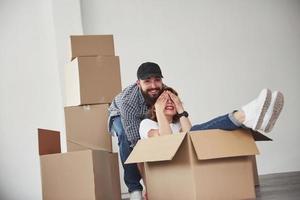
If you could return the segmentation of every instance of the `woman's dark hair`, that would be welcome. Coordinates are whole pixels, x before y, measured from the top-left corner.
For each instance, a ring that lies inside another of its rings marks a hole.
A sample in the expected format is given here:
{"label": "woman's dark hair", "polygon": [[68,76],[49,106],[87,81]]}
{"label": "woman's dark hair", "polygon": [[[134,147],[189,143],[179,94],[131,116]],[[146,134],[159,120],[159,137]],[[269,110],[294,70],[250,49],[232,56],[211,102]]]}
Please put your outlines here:
{"label": "woman's dark hair", "polygon": [[[157,122],[157,119],[155,109],[155,101],[149,108],[147,115],[147,119],[148,118],[152,120]],[[164,86],[160,92],[159,96],[165,91],[169,91],[177,96],[178,96],[178,94],[173,88],[166,86]],[[179,118],[177,113],[176,115],[173,116],[173,118],[172,122],[174,123],[178,122]]]}

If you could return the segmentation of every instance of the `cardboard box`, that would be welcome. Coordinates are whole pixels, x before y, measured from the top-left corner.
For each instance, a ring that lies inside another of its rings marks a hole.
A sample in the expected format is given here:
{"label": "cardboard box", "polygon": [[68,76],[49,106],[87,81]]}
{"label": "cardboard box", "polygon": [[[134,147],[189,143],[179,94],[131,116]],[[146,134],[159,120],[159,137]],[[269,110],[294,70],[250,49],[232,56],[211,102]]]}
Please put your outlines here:
{"label": "cardboard box", "polygon": [[[257,131],[254,131],[250,129],[248,130],[252,133],[251,134],[256,142],[263,141],[273,141],[272,139],[268,137]],[[254,178],[255,186],[259,186],[260,185],[259,180],[258,170],[257,167],[256,156],[254,155],[252,156],[251,156],[253,167]]]}
{"label": "cardboard box", "polygon": [[86,56],[91,56],[106,55],[115,56],[114,49],[113,35],[79,35],[77,36],[71,36],[71,44],[72,56],[72,60],[77,57]]}
{"label": "cardboard box", "polygon": [[252,135],[248,131],[242,130],[231,131],[231,132],[219,130],[208,130],[206,131],[198,131],[187,133],[169,135],[151,138],[144,140],[139,140],[126,162],[127,163],[134,163],[145,162],[145,167],[147,191],[149,199],[157,199],[161,200],[166,199],[187,199],[191,200],[195,199],[251,199],[255,198],[254,176],[253,169],[252,157],[259,153]]}
{"label": "cardboard box", "polygon": [[65,100],[66,98],[65,106],[72,106],[90,104],[106,103],[110,103],[113,99],[121,90],[121,83],[120,70],[119,57],[115,56],[95,56],[91,57],[79,57],[75,59],[71,62],[65,66]]}
{"label": "cardboard box", "polygon": [[73,142],[69,140],[67,140],[67,150],[68,152],[77,151],[90,149],[92,150],[93,148],[91,147],[87,147],[86,145],[75,143],[77,142]]}
{"label": "cardboard box", "polygon": [[[83,150],[85,151],[80,151],[64,153],[59,153],[40,156],[41,173],[43,194],[43,200],[81,200],[85,199],[92,200],[121,200],[121,194],[117,153],[112,153],[100,150]],[[49,146],[50,146],[45,139],[45,137],[41,137],[40,142]],[[52,151],[57,151],[52,145]],[[59,144],[59,141],[55,142]]]}
{"label": "cardboard box", "polygon": [[86,150],[82,151],[71,152],[60,154],[41,155],[41,172],[42,176],[43,198],[45,200],[80,200],[84,199],[95,200],[110,200],[108,199],[120,200],[121,198],[118,163],[118,159],[117,154],[99,150]]}
{"label": "cardboard box", "polygon": [[65,117],[66,135],[68,143],[68,151],[72,151],[80,149],[79,147],[73,149],[74,145],[76,146],[81,146],[81,148],[90,149],[100,150],[104,150],[112,152],[112,140],[111,136],[108,132],[107,122],[108,118],[108,104],[99,104],[95,105],[81,106],[64,107]]}

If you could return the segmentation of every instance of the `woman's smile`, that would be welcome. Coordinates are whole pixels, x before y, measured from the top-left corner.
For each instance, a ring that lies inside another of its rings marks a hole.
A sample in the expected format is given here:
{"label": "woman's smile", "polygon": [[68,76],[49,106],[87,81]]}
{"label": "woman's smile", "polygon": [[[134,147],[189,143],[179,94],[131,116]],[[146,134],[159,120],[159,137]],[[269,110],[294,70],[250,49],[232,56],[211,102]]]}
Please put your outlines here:
{"label": "woman's smile", "polygon": [[170,106],[166,106],[165,109],[166,110],[174,110],[176,108],[172,105],[168,105]]}

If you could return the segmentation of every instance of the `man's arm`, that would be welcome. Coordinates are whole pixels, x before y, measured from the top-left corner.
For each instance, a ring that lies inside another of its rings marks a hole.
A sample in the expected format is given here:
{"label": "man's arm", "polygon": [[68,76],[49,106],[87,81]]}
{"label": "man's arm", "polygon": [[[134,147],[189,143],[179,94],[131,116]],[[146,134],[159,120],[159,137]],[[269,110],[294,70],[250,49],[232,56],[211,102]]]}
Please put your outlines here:
{"label": "man's arm", "polygon": [[135,143],[140,139],[139,132],[139,126],[141,121],[140,114],[140,107],[132,102],[124,101],[120,109],[121,119],[127,138],[131,144],[131,146],[136,144]]}

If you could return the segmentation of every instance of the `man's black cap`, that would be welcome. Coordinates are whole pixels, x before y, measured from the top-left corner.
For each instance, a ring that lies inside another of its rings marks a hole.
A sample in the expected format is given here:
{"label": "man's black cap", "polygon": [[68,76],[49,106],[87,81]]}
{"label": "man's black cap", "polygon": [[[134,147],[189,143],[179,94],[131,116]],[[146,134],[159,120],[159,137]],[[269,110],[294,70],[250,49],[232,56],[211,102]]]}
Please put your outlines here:
{"label": "man's black cap", "polygon": [[156,77],[163,78],[161,70],[158,64],[150,62],[146,62],[142,64],[141,64],[138,69],[137,74],[137,78],[143,80],[144,80],[151,77]]}

